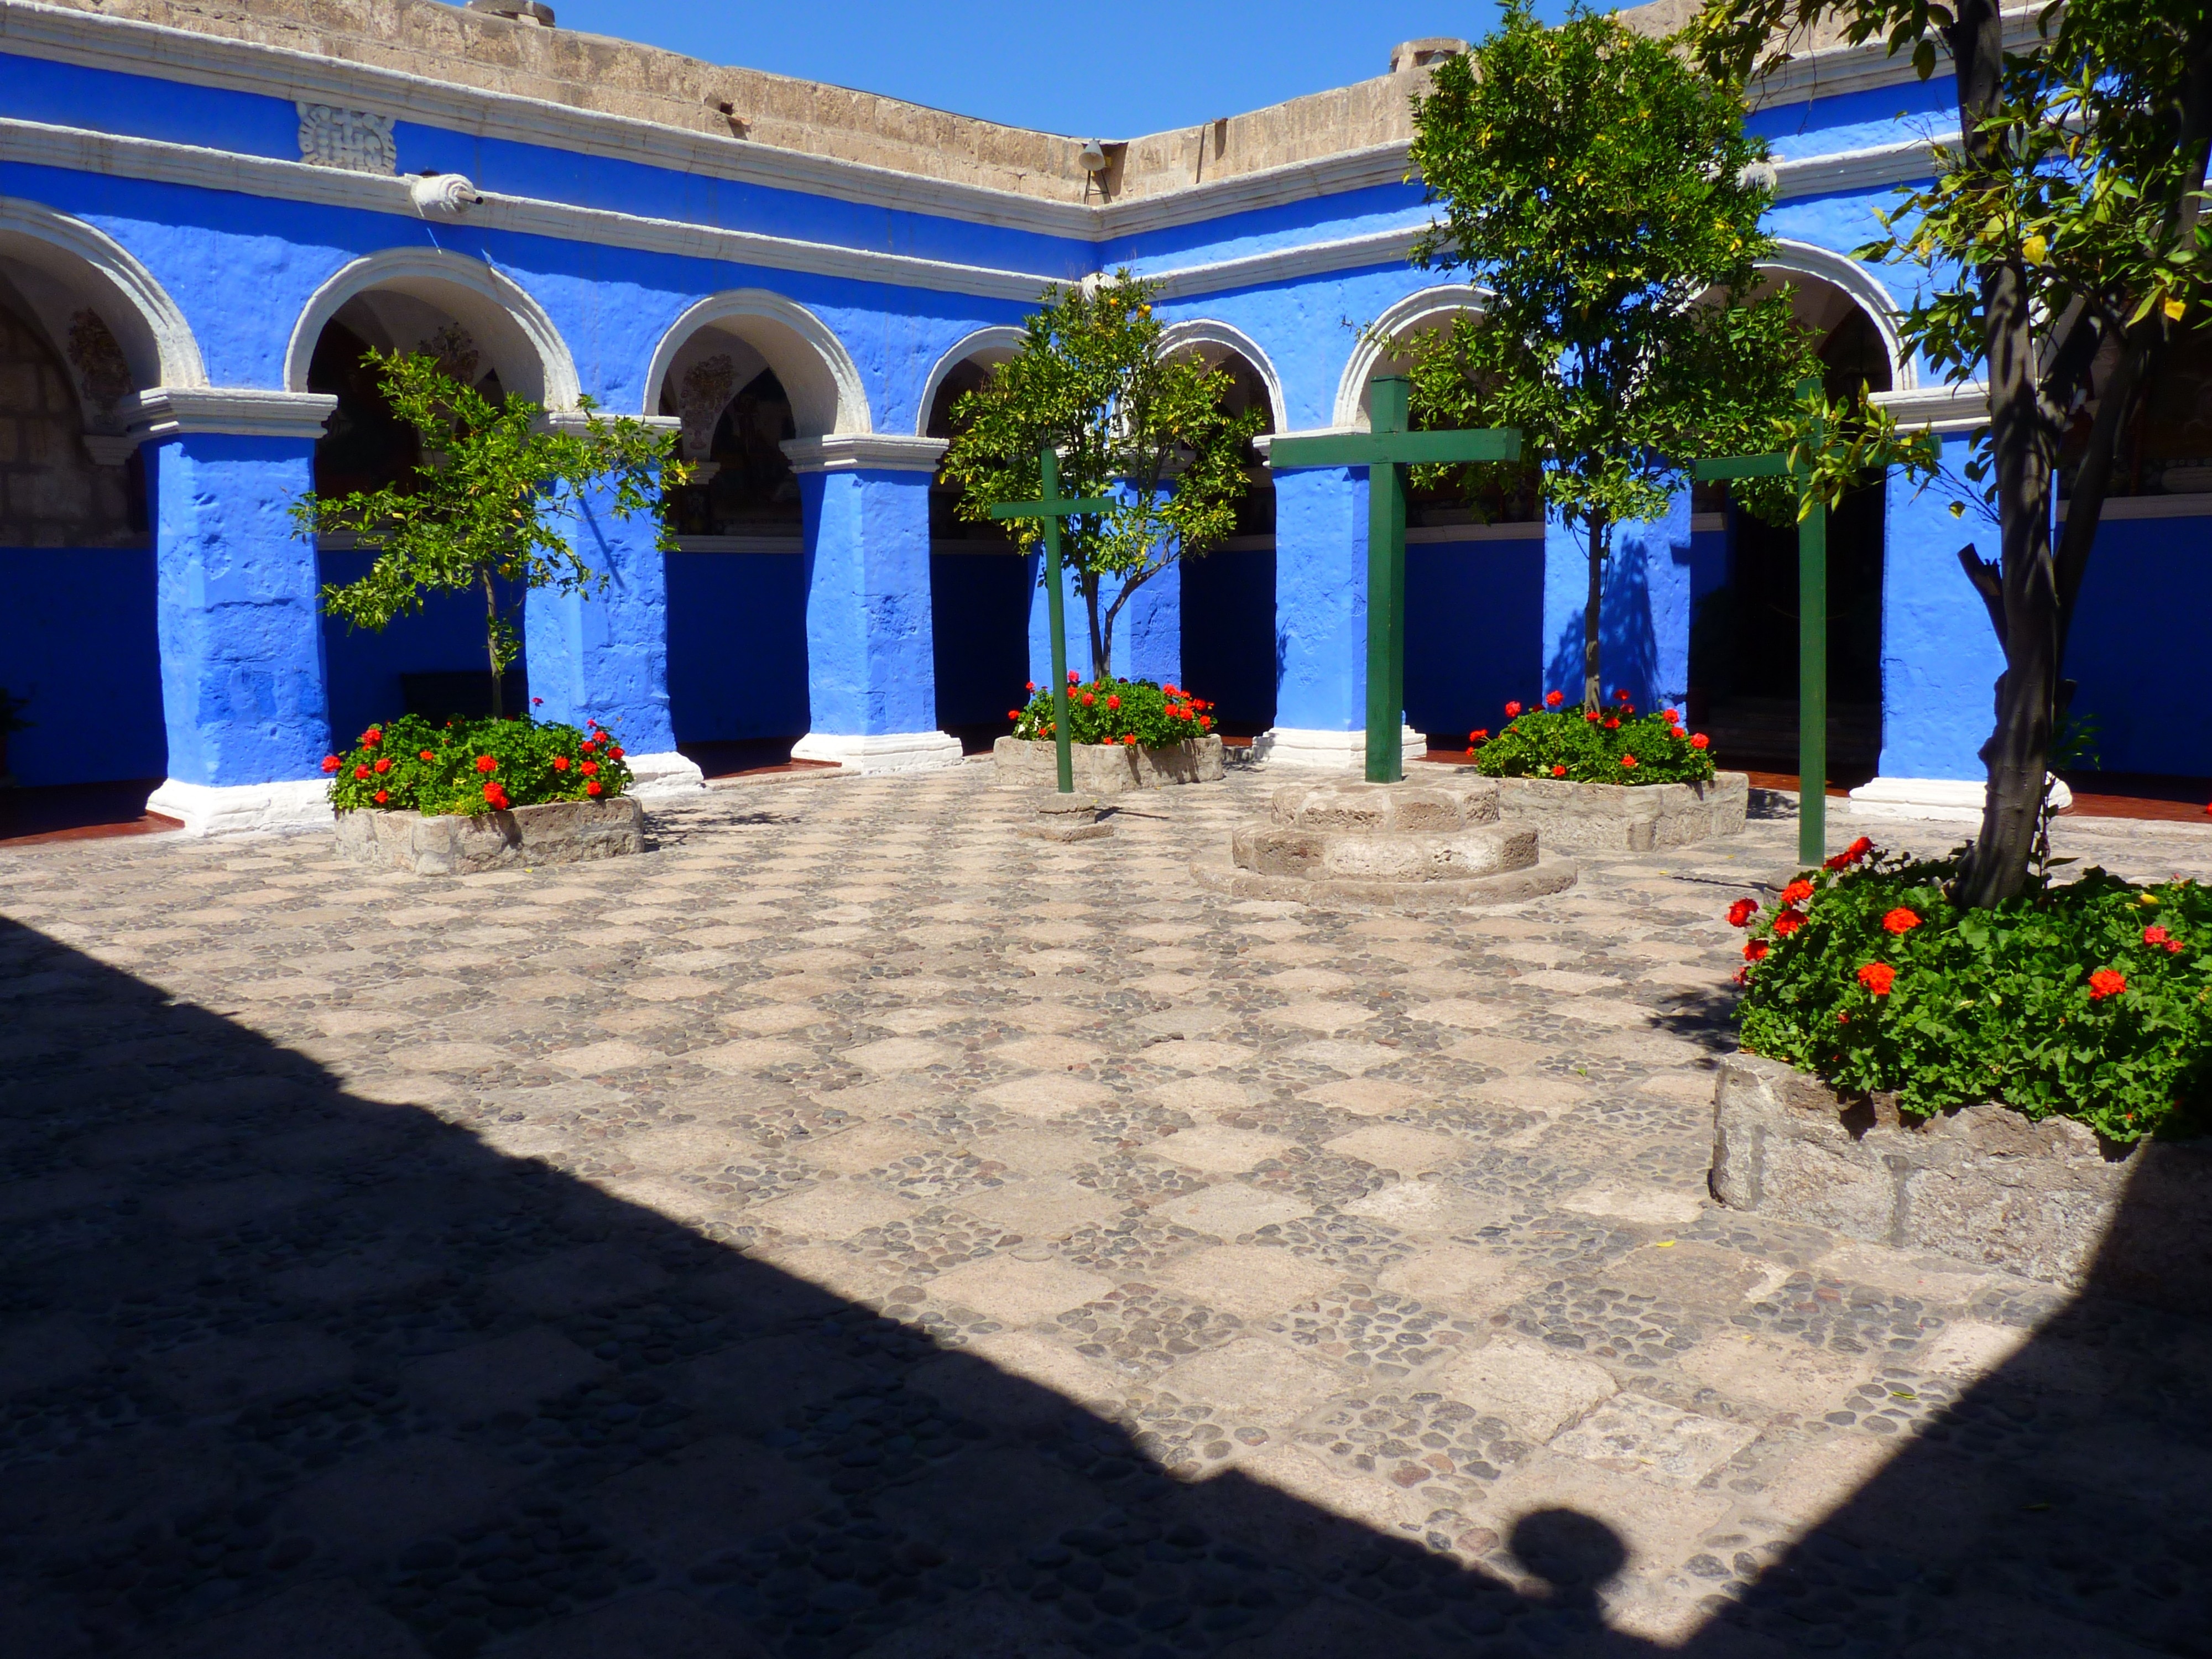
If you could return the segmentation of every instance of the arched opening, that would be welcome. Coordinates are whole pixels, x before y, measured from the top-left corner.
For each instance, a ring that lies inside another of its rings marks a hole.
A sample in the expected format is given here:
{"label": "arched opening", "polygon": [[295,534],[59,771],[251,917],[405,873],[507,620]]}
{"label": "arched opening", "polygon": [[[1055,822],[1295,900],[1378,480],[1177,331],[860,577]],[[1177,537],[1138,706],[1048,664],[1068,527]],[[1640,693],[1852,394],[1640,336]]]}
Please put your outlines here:
{"label": "arched opening", "polygon": [[786,764],[809,723],[804,504],[801,482],[783,445],[840,428],[840,392],[817,343],[769,311],[783,302],[728,296],[732,309],[696,308],[661,347],[653,411],[679,421],[679,453],[693,469],[692,483],[675,492],[670,507],[678,549],[666,561],[670,713],[678,749],[711,778]]}
{"label": "arched opening", "polygon": [[[480,297],[454,285],[419,282],[371,286],[343,297],[317,329],[305,366],[305,390],[335,396],[338,404],[315,446],[316,493],[325,499],[409,486],[423,460],[420,434],[394,412],[371,352],[430,356],[449,378],[502,404],[514,380],[540,391],[546,377],[512,322],[489,318]],[[325,655],[332,730],[338,740],[401,711],[434,720],[485,717],[492,709],[484,601],[474,592],[442,592],[427,595],[421,611],[399,617],[380,634],[353,629],[338,618],[325,617]],[[321,582],[343,585],[368,574],[375,555],[348,537],[327,536],[316,550]],[[530,708],[526,660],[519,657],[501,678],[501,706],[510,714]],[[510,588],[499,593],[500,611],[520,630],[524,625],[523,593]]]}
{"label": "arched opening", "polygon": [[[1771,526],[1742,510],[1721,487],[1698,486],[1693,493],[1690,716],[1732,764],[1796,772],[1799,708],[1799,535],[1795,525]],[[1851,787],[1872,779],[1879,766],[1882,732],[1882,612],[1887,484],[1878,477],[1848,495],[1829,515],[1827,542],[1829,782]],[[1817,339],[1826,391],[1832,399],[1893,390],[1896,377],[1889,342],[1856,297],[1822,278],[1790,271],[1769,280],[1790,283],[1797,320]]]}
{"label": "arched opening", "polygon": [[[1232,535],[1219,546],[1182,562],[1179,569],[1182,680],[1185,686],[1214,704],[1218,732],[1229,743],[1249,742],[1275,722],[1277,684],[1275,631],[1277,495],[1273,472],[1255,453],[1250,464]],[[1262,416],[1261,436],[1278,432],[1279,392],[1271,368],[1262,368],[1245,347],[1217,333],[1204,333],[1183,349],[1229,376],[1224,406],[1234,416],[1256,410]]]}
{"label": "arched opening", "polygon": [[58,812],[72,823],[136,819],[167,770],[148,462],[128,432],[133,394],[163,383],[164,368],[202,378],[187,335],[167,355],[129,295],[98,267],[29,227],[98,234],[19,204],[0,221],[0,575],[9,600],[0,617],[0,776],[23,787],[0,795],[0,828],[28,832]]}
{"label": "arched opening", "polygon": [[[1013,727],[1009,714],[1028,701],[1030,617],[1035,581],[1032,559],[996,524],[964,519],[957,512],[961,492],[940,471],[931,482],[928,505],[932,617],[939,727],[960,741],[963,753],[982,753]],[[960,398],[984,385],[994,367],[1012,356],[1020,331],[1010,328],[987,330],[955,347],[927,387],[921,436],[948,441],[955,434],[954,410]]]}

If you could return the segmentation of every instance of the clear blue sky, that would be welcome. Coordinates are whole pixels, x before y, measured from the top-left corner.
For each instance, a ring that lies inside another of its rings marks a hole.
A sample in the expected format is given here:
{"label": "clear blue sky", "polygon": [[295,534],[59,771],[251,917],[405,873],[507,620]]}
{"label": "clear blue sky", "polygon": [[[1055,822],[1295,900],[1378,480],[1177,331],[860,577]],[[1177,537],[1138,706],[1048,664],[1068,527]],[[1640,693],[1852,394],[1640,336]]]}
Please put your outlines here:
{"label": "clear blue sky", "polygon": [[[711,61],[837,83],[989,119],[1080,137],[1122,137],[1196,124],[1383,73],[1394,43],[1423,36],[1480,37],[1498,16],[1493,0],[1120,0],[1093,5],[1064,0],[552,0],[561,27],[617,35]],[[1538,14],[1551,21],[1564,14],[1566,0],[1539,0]]]}

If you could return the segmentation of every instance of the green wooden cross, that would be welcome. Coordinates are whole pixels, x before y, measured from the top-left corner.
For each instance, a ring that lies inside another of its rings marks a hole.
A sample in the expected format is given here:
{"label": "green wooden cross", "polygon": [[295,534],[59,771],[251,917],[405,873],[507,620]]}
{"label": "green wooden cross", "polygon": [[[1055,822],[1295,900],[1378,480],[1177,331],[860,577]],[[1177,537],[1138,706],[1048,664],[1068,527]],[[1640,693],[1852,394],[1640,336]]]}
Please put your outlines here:
{"label": "green wooden cross", "polygon": [[1041,450],[1042,497],[1036,501],[998,504],[990,508],[992,518],[1042,520],[1045,556],[1045,583],[1048,592],[1058,793],[1073,794],[1065,633],[1065,601],[1060,542],[1063,519],[1079,514],[1105,513],[1117,505],[1107,498],[1066,498],[1058,492],[1057,455],[1048,444]]}
{"label": "green wooden cross", "polygon": [[[1799,772],[1801,790],[1799,858],[1801,864],[1815,865],[1826,860],[1826,792],[1827,765],[1827,508],[1816,499],[1799,521],[1800,683]],[[1692,476],[1700,482],[1758,477],[1809,477],[1808,468],[1792,469],[1786,453],[1766,454],[1697,461]],[[1823,426],[1816,422],[1813,436],[1816,450],[1825,443]],[[1818,383],[1801,382],[1797,392],[1803,396]]]}
{"label": "green wooden cross", "polygon": [[1273,469],[1364,465],[1368,469],[1369,498],[1365,778],[1372,782],[1395,782],[1403,777],[1402,721],[1406,616],[1406,470],[1408,465],[1515,460],[1520,454],[1520,434],[1509,428],[1413,432],[1407,429],[1409,383],[1401,377],[1384,377],[1372,383],[1369,433],[1277,439],[1268,456]]}

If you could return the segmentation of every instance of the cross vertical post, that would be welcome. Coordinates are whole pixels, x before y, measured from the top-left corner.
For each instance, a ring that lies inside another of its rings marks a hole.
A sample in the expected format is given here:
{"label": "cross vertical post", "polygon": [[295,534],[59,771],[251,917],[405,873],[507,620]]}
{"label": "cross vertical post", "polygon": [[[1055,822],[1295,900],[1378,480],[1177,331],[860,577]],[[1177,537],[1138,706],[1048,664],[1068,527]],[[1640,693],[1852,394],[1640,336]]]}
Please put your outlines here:
{"label": "cross vertical post", "polygon": [[1403,377],[1382,377],[1371,384],[1370,431],[1312,437],[1284,436],[1273,441],[1267,458],[1273,468],[1366,466],[1369,483],[1369,532],[1367,555],[1367,657],[1365,690],[1364,776],[1368,781],[1386,783],[1401,781],[1406,616],[1407,465],[1517,460],[1520,452],[1519,433],[1507,428],[1408,432],[1410,385]]}
{"label": "cross vertical post", "polygon": [[1041,490],[1038,501],[994,505],[990,516],[1000,519],[1035,519],[1041,521],[1049,628],[1057,787],[1059,794],[1073,795],[1073,787],[1065,632],[1065,599],[1061,546],[1062,520],[1077,514],[1104,513],[1115,504],[1104,498],[1066,498],[1059,494],[1056,453],[1048,443],[1040,450]]}

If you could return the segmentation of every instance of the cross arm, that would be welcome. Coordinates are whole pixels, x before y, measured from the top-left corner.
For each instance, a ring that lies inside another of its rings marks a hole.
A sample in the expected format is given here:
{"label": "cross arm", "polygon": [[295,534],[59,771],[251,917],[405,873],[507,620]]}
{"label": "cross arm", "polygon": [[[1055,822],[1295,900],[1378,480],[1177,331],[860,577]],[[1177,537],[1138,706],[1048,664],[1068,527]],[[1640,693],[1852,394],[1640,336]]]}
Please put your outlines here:
{"label": "cross arm", "polygon": [[1325,436],[1277,438],[1269,447],[1268,461],[1273,469],[1387,465],[1421,465],[1518,459],[1521,448],[1520,434],[1513,429],[1464,430],[1374,434],[1334,434]]}
{"label": "cross arm", "polygon": [[1699,483],[1737,478],[1788,476],[1790,470],[1787,456],[1778,453],[1699,460],[1693,463],[1693,478]]}

